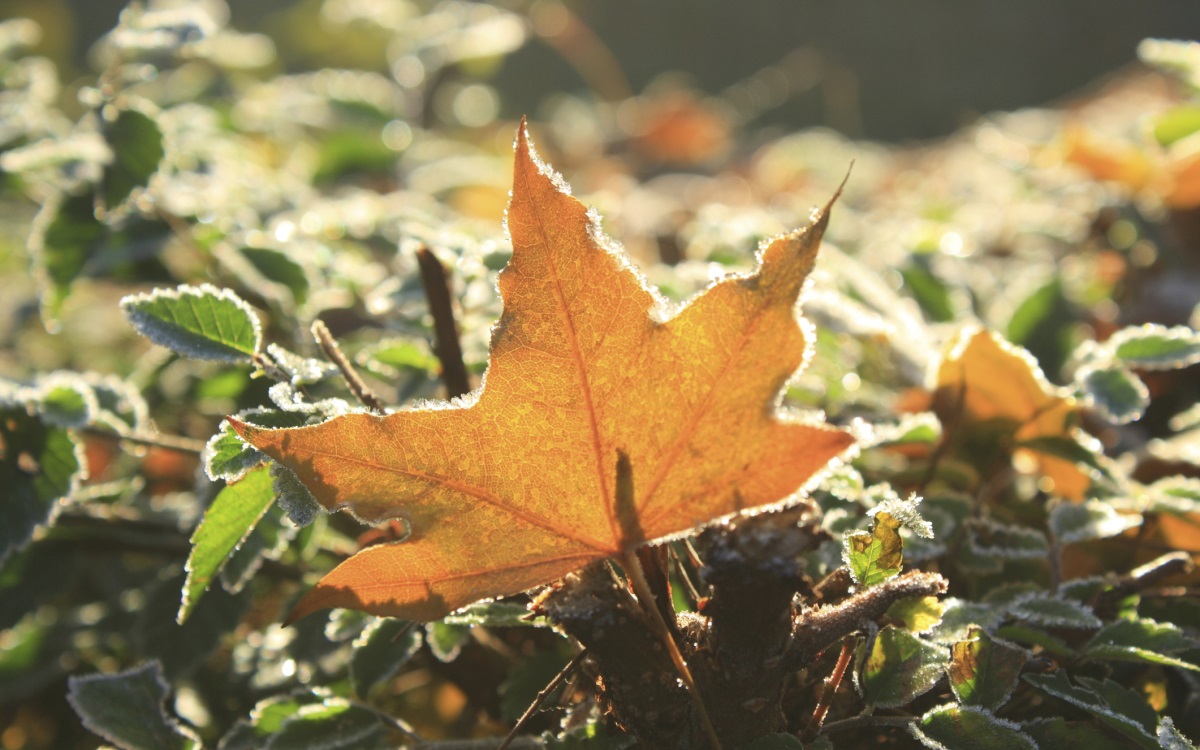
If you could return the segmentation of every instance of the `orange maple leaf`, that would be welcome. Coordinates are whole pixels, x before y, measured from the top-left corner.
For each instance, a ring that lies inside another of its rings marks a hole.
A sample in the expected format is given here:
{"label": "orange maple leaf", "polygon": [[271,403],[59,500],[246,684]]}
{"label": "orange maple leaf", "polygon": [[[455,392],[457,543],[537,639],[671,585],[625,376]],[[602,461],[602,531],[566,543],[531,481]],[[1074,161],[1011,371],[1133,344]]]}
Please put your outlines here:
{"label": "orange maple leaf", "polygon": [[[665,321],[666,304],[601,232],[598,220],[534,154],[523,123],[517,135],[513,193],[506,217],[514,254],[498,281],[504,312],[493,330],[488,369],[481,389],[465,400],[401,410],[384,417],[357,413],[296,429],[264,429],[229,418],[240,437],[297,473],[324,508],[347,509],[366,523],[402,518],[411,530],[405,541],[365,548],[333,570],[299,602],[289,621],[323,608],[341,607],[416,620],[432,620],[482,598],[513,594],[554,580],[590,562],[626,553],[647,541],[682,533],[722,516],[783,501],[854,442],[847,432],[789,419],[778,412],[781,388],[806,358],[806,339],[794,305],[815,260],[830,206],[807,228],[777,238],[762,250],[757,272],[717,282]],[[616,491],[618,453],[627,456],[635,485],[633,493]]]}

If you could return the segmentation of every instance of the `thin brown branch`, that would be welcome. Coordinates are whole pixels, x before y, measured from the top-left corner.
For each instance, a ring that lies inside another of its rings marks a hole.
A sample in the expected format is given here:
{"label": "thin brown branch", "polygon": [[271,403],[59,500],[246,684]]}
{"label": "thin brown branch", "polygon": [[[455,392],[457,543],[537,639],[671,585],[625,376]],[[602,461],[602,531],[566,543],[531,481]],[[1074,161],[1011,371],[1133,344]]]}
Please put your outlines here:
{"label": "thin brown branch", "polygon": [[178,452],[199,455],[203,454],[206,445],[205,441],[187,437],[160,433],[121,433],[95,426],[87,426],[80,429],[81,433],[87,436],[119,443],[126,443],[146,447],[153,447]]}
{"label": "thin brown branch", "polygon": [[806,737],[814,737],[819,733],[833,701],[834,696],[841,684],[845,675],[853,654],[853,641],[852,637],[846,637],[843,641],[842,647],[837,661],[829,677],[825,680],[818,704],[804,731]]}
{"label": "thin brown branch", "polygon": [[578,666],[587,653],[586,648],[576,654],[560,672],[551,680],[549,684],[538,693],[534,700],[518,720],[497,750],[504,750],[510,748],[518,733],[533,716],[541,706],[549,697],[570,675]]}
{"label": "thin brown branch", "polygon": [[441,364],[441,376],[449,398],[464,396],[472,390],[463,357],[457,322],[454,313],[448,277],[444,266],[427,247],[419,247],[416,254],[428,305],[434,324],[434,352]]}
{"label": "thin brown branch", "polygon": [[316,341],[328,359],[338,368],[351,391],[358,400],[369,409],[378,414],[386,414],[386,409],[382,401],[366,384],[343,353],[324,322],[318,319],[313,324],[311,329]]}

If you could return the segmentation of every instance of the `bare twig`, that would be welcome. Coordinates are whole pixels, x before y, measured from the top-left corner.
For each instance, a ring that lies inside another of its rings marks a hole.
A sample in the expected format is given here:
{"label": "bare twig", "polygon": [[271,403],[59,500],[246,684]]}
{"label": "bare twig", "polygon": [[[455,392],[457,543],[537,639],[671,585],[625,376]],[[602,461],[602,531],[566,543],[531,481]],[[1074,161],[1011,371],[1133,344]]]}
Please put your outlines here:
{"label": "bare twig", "polygon": [[154,447],[177,452],[201,455],[205,449],[205,441],[181,436],[159,433],[120,433],[95,426],[87,426],[80,429],[81,434],[118,443],[122,442],[145,447]]}
{"label": "bare twig", "polygon": [[449,282],[444,266],[427,247],[419,247],[416,254],[429,309],[434,322],[434,351],[441,364],[441,374],[449,399],[465,395],[471,391],[470,381],[465,365],[450,293]]}
{"label": "bare twig", "polygon": [[825,680],[818,704],[804,731],[805,737],[814,737],[819,733],[833,701],[833,698],[841,684],[851,660],[853,652],[853,637],[847,636],[843,641],[841,650],[837,661],[829,677]]}
{"label": "bare twig", "polygon": [[518,720],[497,750],[505,750],[510,747],[519,732],[545,701],[570,675],[578,666],[587,653],[586,648],[575,655],[561,671],[554,677],[546,687],[539,692],[534,700]]}
{"label": "bare twig", "polygon": [[372,411],[381,414],[386,413],[386,409],[382,401],[366,384],[343,353],[324,322],[318,319],[313,324],[311,330],[318,344],[328,359],[338,368],[351,391],[360,402]]}

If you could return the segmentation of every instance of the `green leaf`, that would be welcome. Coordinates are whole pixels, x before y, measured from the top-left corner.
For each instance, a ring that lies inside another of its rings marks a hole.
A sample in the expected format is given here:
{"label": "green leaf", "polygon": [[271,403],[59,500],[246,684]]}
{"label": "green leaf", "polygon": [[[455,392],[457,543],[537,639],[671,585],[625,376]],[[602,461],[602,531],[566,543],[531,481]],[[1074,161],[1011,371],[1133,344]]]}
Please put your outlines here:
{"label": "green leaf", "polygon": [[947,672],[951,688],[960,703],[996,710],[1006,702],[1016,687],[1021,671],[1029,657],[1028,652],[1003,641],[995,639],[982,629],[974,629],[969,639],[955,643],[952,647]]}
{"label": "green leaf", "polygon": [[1102,623],[1087,605],[1073,600],[1060,598],[1048,593],[1022,596],[1009,606],[1008,611],[1010,615],[1025,622],[1045,627],[1058,628],[1093,629],[1099,628]]}
{"label": "green leaf", "polygon": [[6,405],[0,400],[0,487],[4,488],[0,501],[0,564],[28,543],[37,528],[52,522],[61,500],[73,491],[83,474],[82,452],[66,430],[49,426],[19,405]]}
{"label": "green leaf", "polygon": [[547,627],[549,623],[544,616],[534,617],[526,605],[509,602],[485,602],[469,606],[445,617],[441,621],[449,625],[459,625],[493,627]]}
{"label": "green leaf", "polygon": [[152,118],[141,112],[133,109],[122,109],[113,120],[103,123],[103,134],[113,153],[113,161],[105,167],[102,182],[102,192],[105,206],[110,210],[125,201],[135,188],[144,188],[156,171],[164,153],[162,133]]}
{"label": "green leaf", "polygon": [[1141,514],[1120,514],[1107,503],[1097,500],[1091,500],[1080,503],[1061,502],[1052,508],[1049,517],[1049,529],[1063,543],[1074,543],[1116,536],[1127,530],[1141,525],[1143,521]]}
{"label": "green leaf", "polygon": [[785,733],[778,733],[761,737],[737,748],[736,750],[804,750],[805,744],[793,735]]}
{"label": "green leaf", "polygon": [[285,513],[276,504],[272,504],[228,558],[225,564],[219,571],[219,578],[223,588],[234,595],[241,592],[261,567],[264,560],[277,560],[286,551],[288,544],[296,535],[297,530],[294,524],[284,524]]}
{"label": "green leaf", "polygon": [[67,699],[87,729],[124,750],[181,750],[200,747],[197,738],[165,713],[164,706],[168,690],[157,661],[150,661],[138,667],[112,675],[97,674],[70,678]]}
{"label": "green leaf", "polygon": [[258,352],[261,345],[261,330],[259,320],[252,308],[229,290],[220,290],[208,284],[197,286],[182,285],[174,290],[157,289],[152,292],[127,296],[121,300],[121,308],[133,326],[141,335],[186,357],[235,363],[247,362]]}
{"label": "green leaf", "polygon": [[34,262],[34,269],[40,292],[42,317],[48,328],[56,330],[58,319],[73,282],[80,276],[108,237],[108,229],[94,214],[95,197],[90,192],[79,195],[63,195],[46,203],[35,219],[28,243]]}
{"label": "green leaf", "polygon": [[455,625],[449,624],[444,621],[429,622],[425,627],[426,635],[425,640],[434,656],[442,662],[449,662],[454,660],[460,652],[463,646],[470,638],[470,627],[463,625]]}
{"label": "green leaf", "polygon": [[181,603],[176,619],[181,625],[187,619],[215,576],[225,564],[229,556],[247,537],[275,499],[271,476],[266,467],[260,467],[247,474],[241,481],[225,487],[216,497],[191,538],[192,549],[186,564],[187,577],[184,584]]}
{"label": "green leaf", "polygon": [[240,251],[262,276],[287,288],[297,304],[303,304],[307,297],[310,286],[310,280],[304,267],[281,251],[275,249],[256,247],[245,247]]}
{"label": "green leaf", "polygon": [[1200,362],[1200,333],[1186,326],[1167,327],[1157,324],[1147,324],[1142,326],[1126,328],[1114,333],[1104,345],[1115,357],[1128,367],[1145,370],[1177,369]]}
{"label": "green leaf", "polygon": [[1188,636],[1177,626],[1171,623],[1161,623],[1148,619],[1143,618],[1134,620],[1118,620],[1102,628],[1087,646],[1085,652],[1088,657],[1160,664],[1200,672],[1200,664],[1182,659],[1175,655],[1200,648],[1200,643]]}
{"label": "green leaf", "polygon": [[283,721],[279,731],[273,733],[263,746],[264,750],[362,750],[379,746],[384,736],[383,726],[379,717],[367,708],[357,706],[336,698],[329,698],[321,703],[303,706],[292,716]]}
{"label": "green leaf", "polygon": [[[902,706],[932,688],[941,677],[946,663],[946,654],[943,648],[923,640],[903,629],[890,626],[879,631],[870,654],[866,659],[857,680],[865,702],[876,707],[887,708]],[[866,644],[858,650],[861,663]]]}
{"label": "green leaf", "polygon": [[1082,367],[1076,374],[1077,386],[1089,404],[1102,418],[1114,424],[1126,424],[1140,418],[1149,404],[1150,398],[1149,391],[1144,382],[1126,367],[1118,363],[1113,363],[1103,366]]}
{"label": "green leaf", "polygon": [[[223,480],[234,483],[252,469],[267,460],[266,456],[238,437],[226,421],[222,421],[218,431],[206,444],[204,455],[205,471],[211,481]],[[265,408],[243,410],[235,415],[238,419],[256,426],[272,428],[303,426],[307,421],[307,415]]]}
{"label": "green leaf", "polygon": [[287,350],[275,344],[270,344],[267,348],[267,353],[275,364],[289,376],[291,385],[297,386],[313,384],[338,373],[337,367],[331,363],[326,361],[303,357]]}
{"label": "green leaf", "polygon": [[899,270],[904,284],[931,322],[950,322],[956,318],[956,310],[949,287],[935,275],[926,256],[911,255],[907,264]]}
{"label": "green leaf", "polygon": [[507,678],[500,686],[500,699],[501,717],[504,721],[515,722],[531,706],[538,696],[562,670],[570,660],[570,652],[561,641],[556,644],[559,648],[541,650],[514,665]]}
{"label": "green leaf", "polygon": [[1080,676],[1073,685],[1063,669],[1049,674],[1025,674],[1022,679],[1036,688],[1096,716],[1099,720],[1135,742],[1137,746],[1151,750],[1158,750],[1159,745],[1153,734],[1158,723],[1155,711],[1137,694],[1109,680],[1102,681]]}
{"label": "green leaf", "polygon": [[852,532],[844,538],[844,558],[856,583],[866,588],[900,574],[903,545],[899,532],[901,522],[886,512],[880,512],[874,515],[874,523],[871,532]]}
{"label": "green leaf", "polygon": [[372,687],[388,680],[417,652],[421,645],[421,629],[416,627],[411,622],[389,618],[379,618],[366,627],[354,642],[354,650],[350,664],[350,681],[356,695],[364,699]]}
{"label": "green leaf", "polygon": [[910,725],[910,733],[925,746],[937,750],[1038,750],[1038,744],[1015,723],[998,718],[987,711],[973,706],[963,706],[950,703],[938,706],[925,713],[919,722]]}
{"label": "green leaf", "polygon": [[1038,743],[1039,747],[1048,750],[1055,748],[1085,747],[1089,750],[1125,750],[1127,745],[1090,722],[1074,721],[1069,722],[1060,716],[1047,719],[1040,719],[1024,724],[1024,731]]}
{"label": "green leaf", "polygon": [[315,521],[325,510],[295,473],[280,463],[272,462],[269,467],[273,483],[273,490],[280,506],[285,512],[290,520],[299,527],[307,526]]}
{"label": "green leaf", "polygon": [[899,622],[908,631],[919,634],[928,632],[941,623],[946,606],[935,596],[911,597],[897,601],[887,610],[886,619]]}

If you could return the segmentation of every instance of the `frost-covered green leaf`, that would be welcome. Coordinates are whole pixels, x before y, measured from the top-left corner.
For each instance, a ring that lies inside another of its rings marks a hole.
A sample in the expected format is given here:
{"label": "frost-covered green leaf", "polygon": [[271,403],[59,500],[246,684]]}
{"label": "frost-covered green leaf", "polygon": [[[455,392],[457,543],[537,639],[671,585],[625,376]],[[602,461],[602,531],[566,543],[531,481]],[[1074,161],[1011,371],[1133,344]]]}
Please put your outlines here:
{"label": "frost-covered green leaf", "polygon": [[856,680],[864,699],[868,704],[883,708],[896,707],[906,704],[927,691],[941,678],[948,657],[944,649],[921,639],[906,630],[889,626],[878,631],[870,654],[863,660],[864,647],[860,647],[859,658],[862,668],[856,672]]}
{"label": "frost-covered green leaf", "polygon": [[1108,503],[1097,500],[1090,500],[1080,503],[1061,502],[1051,509],[1049,521],[1049,529],[1062,543],[1074,543],[1097,539],[1102,539],[1118,535],[1127,530],[1141,525],[1143,519],[1140,514],[1120,514]]}
{"label": "frost-covered green leaf", "polygon": [[1150,619],[1141,618],[1134,620],[1121,619],[1103,627],[1086,646],[1086,655],[1095,658],[1155,663],[1200,672],[1200,664],[1180,657],[1190,651],[1195,655],[1200,647],[1200,642],[1188,636],[1177,626],[1171,623],[1160,623]]}
{"label": "frost-covered green leaf", "polygon": [[273,481],[273,490],[280,506],[292,522],[300,527],[308,526],[325,510],[295,473],[280,463],[272,462],[269,470]]}
{"label": "frost-covered green leaf", "polygon": [[909,726],[910,733],[926,747],[936,750],[1038,750],[1038,745],[1016,723],[996,717],[988,711],[974,706],[966,706],[951,703],[938,706],[925,713],[919,721]]}
{"label": "frost-covered green leaf", "polygon": [[1080,676],[1073,684],[1063,669],[1049,674],[1026,674],[1021,678],[1040,690],[1090,713],[1140,747],[1155,750],[1159,747],[1155,734],[1158,723],[1157,714],[1140,695],[1109,680],[1101,680]]}
{"label": "frost-covered green leaf", "polygon": [[43,319],[50,328],[55,327],[73,282],[81,276],[108,236],[108,229],[95,215],[95,197],[91,192],[87,192],[77,195],[65,195],[45,203],[34,222],[28,243],[34,262],[35,277],[39,285]]}
{"label": "frost-covered green leaf", "polygon": [[1022,560],[1045,559],[1049,553],[1049,545],[1044,534],[1037,529],[1001,523],[985,519],[974,519],[967,524],[967,541],[975,554],[999,560]]}
{"label": "frost-covered green leaf", "polygon": [[1149,504],[1148,510],[1152,512],[1167,513],[1178,515],[1200,512],[1200,479],[1180,476],[1174,476],[1159,480],[1147,488]]}
{"label": "frost-covered green leaf", "polygon": [[261,328],[257,315],[250,306],[229,290],[220,290],[208,284],[197,286],[183,285],[173,290],[158,289],[153,292],[127,296],[121,300],[121,308],[136,330],[154,342],[189,358],[239,363],[248,361],[259,351],[261,344]]}
{"label": "frost-covered green leaf", "polygon": [[1150,398],[1149,391],[1144,382],[1126,367],[1118,363],[1112,363],[1104,366],[1092,366],[1081,368],[1076,377],[1077,386],[1088,404],[1098,412],[1101,417],[1114,424],[1125,424],[1139,419],[1149,404]]}
{"label": "frost-covered green leaf", "polygon": [[271,734],[263,746],[263,750],[368,750],[381,746],[385,734],[383,725],[378,715],[367,709],[337,698],[329,698],[320,703],[303,706],[293,715],[283,720],[279,730]]}
{"label": "frost-covered green leaf", "polygon": [[289,376],[291,385],[296,386],[313,384],[338,373],[336,366],[326,361],[302,357],[287,350],[275,344],[268,344],[267,353],[279,368]]}
{"label": "frost-covered green leaf", "polygon": [[1100,627],[1102,623],[1087,605],[1074,600],[1064,599],[1048,593],[1021,596],[1008,607],[1008,613],[1019,620],[1043,627],[1060,628],[1095,629]]}
{"label": "frost-covered green leaf", "polygon": [[864,587],[871,586],[898,575],[901,569],[903,544],[899,532],[901,522],[886,512],[875,513],[872,532],[851,532],[844,537],[844,558],[856,583]]}
{"label": "frost-covered green leaf", "polygon": [[104,122],[102,128],[105,139],[112,150],[113,158],[105,167],[102,180],[101,191],[105,206],[111,209],[125,201],[136,188],[144,188],[156,171],[164,153],[162,132],[152,118],[140,111],[126,108],[119,111],[113,119]]}
{"label": "frost-covered green leaf", "polygon": [[1048,750],[1052,748],[1084,747],[1090,750],[1125,750],[1129,746],[1117,736],[1110,734],[1099,726],[1088,721],[1068,721],[1062,717],[1040,718],[1024,724],[1024,731],[1036,741],[1039,747]]}
{"label": "frost-covered green leaf", "polygon": [[4,488],[0,498],[0,565],[13,553],[26,545],[38,527],[52,523],[62,500],[75,489],[84,472],[82,452],[67,430],[49,425],[29,413],[28,409],[19,403],[6,403],[0,398],[0,487]]}
{"label": "frost-covered green leaf", "polygon": [[1157,738],[1163,750],[1197,750],[1196,745],[1176,728],[1173,719],[1169,716],[1165,716],[1162,720],[1157,732]]}
{"label": "frost-covered green leaf", "polygon": [[1200,362],[1200,333],[1187,326],[1168,327],[1157,324],[1147,324],[1142,326],[1126,328],[1114,333],[1104,345],[1113,356],[1128,367],[1145,370],[1177,369]]}
{"label": "frost-covered green leaf", "polygon": [[951,688],[960,703],[996,710],[1008,700],[1016,686],[1022,669],[1029,658],[1029,653],[1022,649],[994,638],[982,629],[972,629],[969,639],[953,644],[947,672]]}
{"label": "frost-covered green leaf", "polygon": [[230,555],[248,536],[275,498],[270,474],[266,467],[261,467],[249,473],[241,480],[222,489],[206,512],[191,539],[192,549],[186,565],[187,577],[183,588],[181,604],[176,619],[182,624],[189,616],[199,600]]}
{"label": "frost-covered green leaf", "polygon": [[435,621],[425,625],[425,640],[434,656],[444,662],[453,661],[461,651],[462,647],[470,638],[470,626],[450,624],[444,621]]}
{"label": "frost-covered green leaf", "polygon": [[421,629],[410,622],[388,618],[379,618],[367,626],[354,641],[354,650],[350,664],[350,680],[356,695],[365,698],[372,687],[391,678],[419,649],[422,642]]}
{"label": "frost-covered green leaf", "polygon": [[948,646],[969,637],[971,630],[976,627],[990,630],[1000,624],[1005,618],[1005,608],[993,604],[950,597],[942,600],[944,609],[941,622],[935,627],[930,635],[930,639]]}
{"label": "frost-covered green leaf", "polygon": [[53,373],[39,380],[36,401],[39,414],[47,423],[56,427],[77,428],[87,425],[99,411],[99,403],[93,390],[88,383],[81,378],[69,373]]}
{"label": "frost-covered green leaf", "polygon": [[534,617],[526,606],[510,602],[485,602],[466,607],[443,618],[442,622],[451,625],[458,625],[492,627],[543,627],[547,625],[547,619],[541,616]]}
{"label": "frost-covered green leaf", "polygon": [[264,560],[277,560],[286,550],[290,541],[296,536],[298,530],[293,523],[284,523],[285,514],[277,504],[272,504],[249,533],[229,556],[225,564],[219,571],[219,578],[223,588],[231,594],[240,593],[262,566]]}
{"label": "frost-covered green leaf", "polygon": [[[227,422],[222,421],[218,431],[206,444],[204,455],[205,471],[210,480],[237,481],[251,469],[266,461],[267,457],[237,436]],[[301,414],[265,408],[255,408],[239,412],[234,416],[243,421],[257,426],[270,428],[297,427],[306,424],[306,417]]]}
{"label": "frost-covered green leaf", "polygon": [[129,670],[111,675],[95,674],[70,678],[67,699],[85,727],[123,750],[185,750],[201,747],[195,735],[166,714],[164,707],[168,689],[158,661],[150,661]]}

